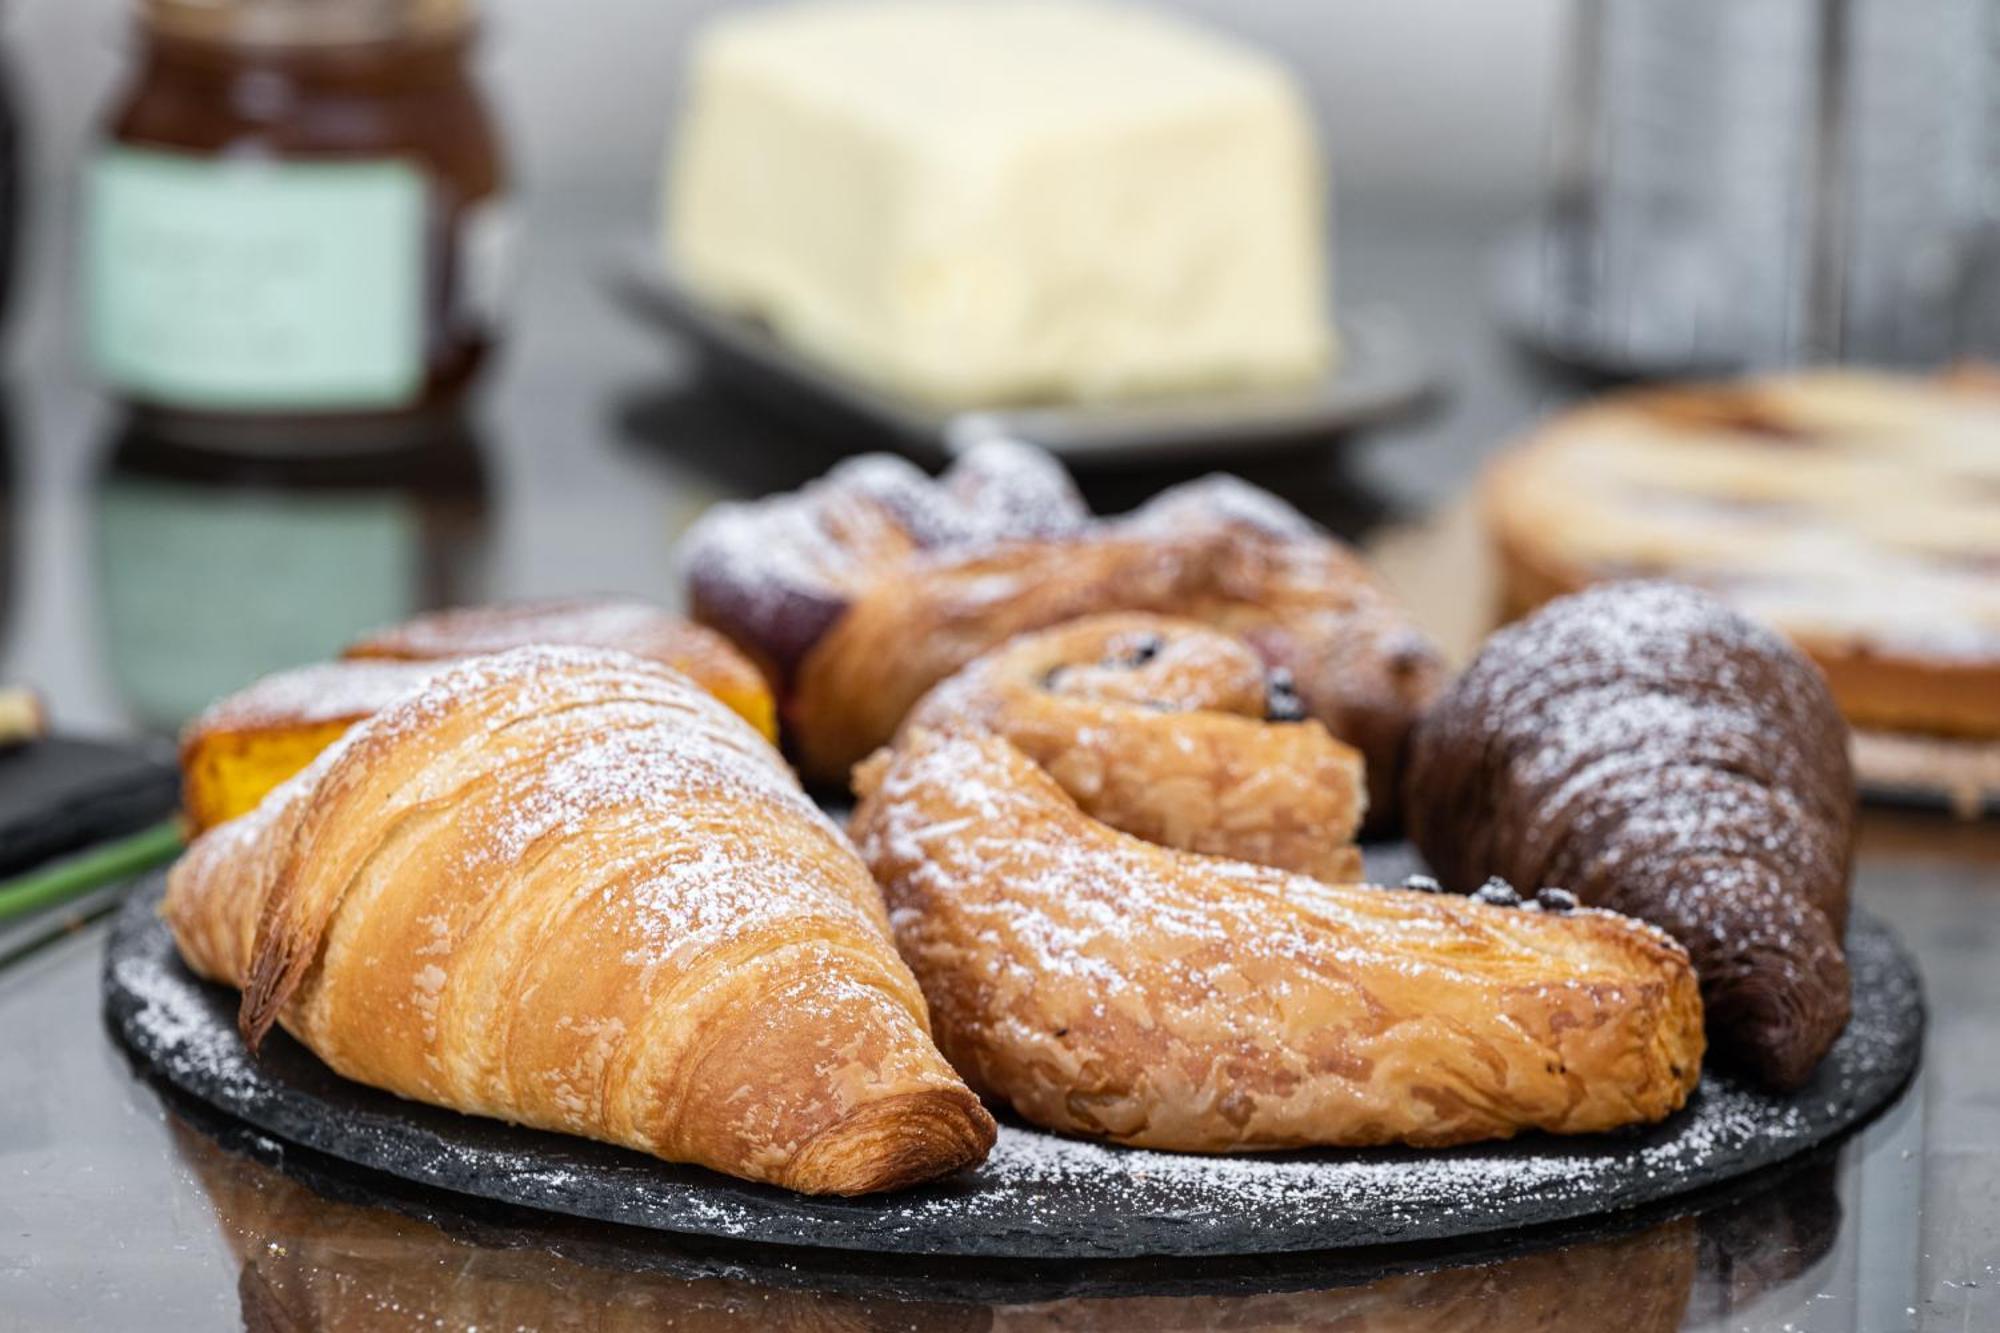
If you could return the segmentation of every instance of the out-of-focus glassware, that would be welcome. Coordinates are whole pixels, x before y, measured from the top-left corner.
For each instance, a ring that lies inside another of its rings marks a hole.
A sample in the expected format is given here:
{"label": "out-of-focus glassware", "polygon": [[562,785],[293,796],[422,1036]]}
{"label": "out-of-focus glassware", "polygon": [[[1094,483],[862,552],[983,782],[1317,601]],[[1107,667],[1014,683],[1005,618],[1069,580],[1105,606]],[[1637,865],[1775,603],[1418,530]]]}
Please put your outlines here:
{"label": "out-of-focus glassware", "polygon": [[1502,307],[1520,332],[1563,358],[1617,372],[1668,373],[1837,359],[1922,365],[2000,345],[2000,12],[1995,0],[1575,0],[1569,77],[1558,109],[1549,202],[1542,224],[1506,255]]}
{"label": "out-of-focus glassware", "polygon": [[[291,421],[385,417],[450,407],[461,395],[493,341],[509,236],[497,135],[468,69],[473,32],[466,0],[139,0],[138,59],[89,169],[85,228],[86,314],[92,358],[111,387],[139,409],[183,419]],[[297,451],[353,448],[367,441],[351,432],[300,432],[230,437]]]}

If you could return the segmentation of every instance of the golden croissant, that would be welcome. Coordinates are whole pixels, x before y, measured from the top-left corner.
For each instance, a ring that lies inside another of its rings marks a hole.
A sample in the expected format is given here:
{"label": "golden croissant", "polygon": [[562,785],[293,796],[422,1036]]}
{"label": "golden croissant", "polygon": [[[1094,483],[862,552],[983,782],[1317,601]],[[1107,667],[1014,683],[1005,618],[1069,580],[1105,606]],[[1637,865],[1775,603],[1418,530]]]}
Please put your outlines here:
{"label": "golden croissant", "polygon": [[980,1161],[994,1139],[994,1123],[932,1045],[923,996],[892,945],[879,895],[855,855],[757,732],[676,671],[618,653],[532,647],[452,665],[352,730],[252,813],[201,837],[171,873],[165,913],[185,959],[200,974],[244,988],[241,1025],[253,1047],[278,1022],[341,1074],[416,1100],[588,1137],[806,1192],[851,1194],[907,1186]]}
{"label": "golden croissant", "polygon": [[929,998],[940,1046],[972,1086],[1041,1126],[1151,1148],[1208,1151],[1326,1145],[1447,1145],[1537,1129],[1571,1134],[1659,1120],[1680,1107],[1697,1081],[1703,1046],[1700,995],[1685,952],[1656,928],[1561,900],[1507,907],[1438,893],[1333,884],[1244,862],[1151,844],[1093,819],[1044,771],[1001,735],[973,728],[913,729],[858,771],[853,835],[886,894],[899,944]]}

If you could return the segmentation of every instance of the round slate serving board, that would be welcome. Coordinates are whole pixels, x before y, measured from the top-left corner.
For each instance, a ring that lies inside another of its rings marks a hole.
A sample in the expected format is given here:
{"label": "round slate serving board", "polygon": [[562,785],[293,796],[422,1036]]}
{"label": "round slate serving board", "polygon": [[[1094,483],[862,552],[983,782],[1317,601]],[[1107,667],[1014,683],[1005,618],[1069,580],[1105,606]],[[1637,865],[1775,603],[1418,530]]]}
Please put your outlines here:
{"label": "round slate serving board", "polygon": [[1854,1020],[1808,1087],[1787,1097],[1770,1096],[1711,1070],[1684,1111],[1649,1130],[1568,1140],[1542,1136],[1440,1152],[1333,1151],[1202,1158],[1108,1147],[1007,1125],[984,1165],[952,1181],[901,1194],[859,1199],[808,1198],[606,1145],[431,1108],[344,1080],[277,1031],[253,1060],[235,1032],[236,993],[198,981],[182,965],[156,912],[164,877],[155,875],[135,889],[110,935],[104,978],[107,1019],[138,1059],[175,1087],[280,1139],[422,1184],[579,1217],[723,1239],[889,1253],[1059,1259],[1250,1255],[1441,1240],[1613,1212],[1708,1188],[1794,1156],[1860,1123],[1891,1100],[1917,1065],[1924,1015],[1915,967],[1885,924],[1858,913],[1848,939],[1855,994]]}

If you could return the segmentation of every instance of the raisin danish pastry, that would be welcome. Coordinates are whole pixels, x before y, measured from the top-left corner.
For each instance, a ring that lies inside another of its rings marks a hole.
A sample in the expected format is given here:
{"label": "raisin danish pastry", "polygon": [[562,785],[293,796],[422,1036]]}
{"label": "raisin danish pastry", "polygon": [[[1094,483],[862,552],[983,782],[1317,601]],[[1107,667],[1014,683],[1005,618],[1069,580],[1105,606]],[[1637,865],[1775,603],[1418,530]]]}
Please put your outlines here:
{"label": "raisin danish pastry", "polygon": [[1803,1083],[1848,1021],[1849,978],[1843,950],[1854,799],[1844,724],[1818,671],[1784,640],[1702,592],[1666,583],[1607,584],[1554,602],[1527,620],[1497,632],[1416,733],[1406,803],[1412,838],[1447,887],[1468,891],[1493,874],[1521,884],[1559,884],[1589,902],[1653,921],[1682,942],[1699,970],[1714,1045],[1776,1088]]}
{"label": "raisin danish pastry", "polygon": [[851,1194],[909,1186],[981,1160],[996,1134],[993,1122],[932,1045],[923,997],[892,944],[880,897],[851,848],[756,731],[675,671],[619,653],[534,647],[452,665],[356,727],[252,812],[201,837],[171,872],[164,911],[185,960],[201,975],[244,988],[241,1025],[253,1047],[278,1022],[340,1074],[419,1101],[593,1138],[809,1193]]}
{"label": "raisin danish pastry", "polygon": [[924,692],[981,653],[1021,633],[1104,612],[1145,611],[1201,621],[1241,637],[1267,665],[1290,671],[1307,712],[1365,755],[1371,799],[1380,813],[1390,813],[1406,732],[1441,684],[1437,654],[1356,555],[1281,501],[1236,479],[1216,477],[1170,489],[1128,516],[1092,517],[1057,463],[1028,446],[991,440],[971,449],[935,482],[909,463],[879,455],[850,460],[795,494],[717,507],[691,530],[683,548],[693,611],[756,657],[779,687],[781,711],[796,758],[811,778],[842,781],[851,765],[887,740]]}
{"label": "raisin danish pastry", "polygon": [[[1100,683],[1077,682],[1073,699],[1155,690],[1173,675],[1169,646],[1119,687],[1091,658],[1130,641],[1131,621],[1085,622],[1008,646],[939,688],[895,742],[855,771],[859,803],[850,830],[886,895],[898,943],[929,998],[940,1046],[973,1087],[1043,1127],[1154,1148],[1208,1152],[1320,1145],[1446,1145],[1526,1131],[1587,1132],[1658,1120],[1681,1106],[1697,1080],[1703,1045],[1699,991],[1685,953],[1659,930],[1555,895],[1509,906],[1422,891],[1337,883],[1189,849],[1210,834],[1169,829],[1178,846],[1156,845],[1092,816],[1066,786],[1095,803],[1096,742],[1087,735],[1067,745],[1045,732],[1065,711],[1013,713],[989,683],[1054,659],[1061,694],[1066,651]],[[1168,711],[1160,724],[1199,751],[1222,720],[1197,711]],[[1122,797],[1111,804],[1137,828],[1155,815]],[[1245,807],[1225,800],[1206,811],[1226,824]],[[1286,847],[1250,821],[1251,846]],[[988,700],[947,722],[954,701]],[[1296,726],[1228,718],[1276,734]],[[1295,759],[1279,746],[1264,752],[1273,763]],[[1147,740],[1128,759],[1156,753]]]}
{"label": "raisin danish pastry", "polygon": [[1088,815],[1119,830],[1157,843],[1303,873],[1328,882],[1359,881],[1363,862],[1354,841],[1366,804],[1360,755],[1305,715],[1285,673],[1268,671],[1241,641],[1198,624],[1142,614],[1095,616],[1015,639],[935,687],[913,710],[904,729],[971,725],[1001,734],[1046,771]]}

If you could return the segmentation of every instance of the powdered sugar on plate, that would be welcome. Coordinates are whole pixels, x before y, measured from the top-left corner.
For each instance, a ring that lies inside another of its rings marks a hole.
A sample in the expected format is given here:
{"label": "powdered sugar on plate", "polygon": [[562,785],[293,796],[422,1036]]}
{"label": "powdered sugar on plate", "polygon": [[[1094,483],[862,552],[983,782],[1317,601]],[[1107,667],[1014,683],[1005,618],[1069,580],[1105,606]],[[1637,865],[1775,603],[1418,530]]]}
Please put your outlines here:
{"label": "powdered sugar on plate", "polygon": [[603,1145],[424,1107],[341,1079],[281,1034],[253,1061],[234,1032],[235,994],[197,981],[181,965],[157,916],[158,881],[134,893],[112,935],[104,979],[111,1024],[141,1062],[169,1083],[262,1131],[356,1164],[442,1188],[579,1216],[677,1232],[777,1243],[885,1252],[1063,1258],[1270,1253],[1449,1238],[1612,1212],[1720,1183],[1793,1156],[1864,1121],[1898,1092],[1917,1062],[1923,1018],[1915,970],[1889,930],[1859,915],[1848,942],[1855,983],[1855,1018],[1815,1078],[1801,1093],[1777,1097],[1710,1070],[1687,1110],[1652,1130],[1569,1140],[1538,1137],[1440,1152],[1382,1151],[1203,1157],[1116,1148],[1005,1125],[990,1159],[966,1176],[905,1194],[857,1199],[806,1198]]}

